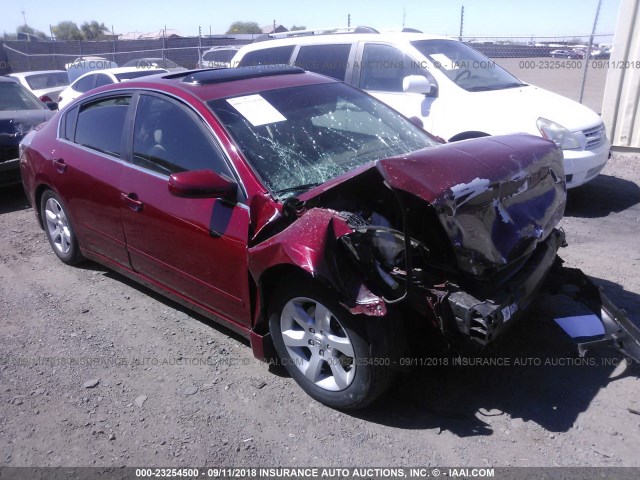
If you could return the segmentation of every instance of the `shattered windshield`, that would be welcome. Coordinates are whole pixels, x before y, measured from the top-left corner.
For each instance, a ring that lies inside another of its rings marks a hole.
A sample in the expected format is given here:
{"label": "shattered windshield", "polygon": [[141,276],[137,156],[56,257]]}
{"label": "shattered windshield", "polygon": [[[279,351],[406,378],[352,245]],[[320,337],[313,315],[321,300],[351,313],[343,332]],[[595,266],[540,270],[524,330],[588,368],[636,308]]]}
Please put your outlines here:
{"label": "shattered windshield", "polygon": [[329,83],[288,88],[231,98],[214,100],[207,102],[232,136],[265,185],[277,198],[282,199],[298,194],[361,165],[381,159],[404,154],[436,144],[426,132],[372,97],[340,83]]}

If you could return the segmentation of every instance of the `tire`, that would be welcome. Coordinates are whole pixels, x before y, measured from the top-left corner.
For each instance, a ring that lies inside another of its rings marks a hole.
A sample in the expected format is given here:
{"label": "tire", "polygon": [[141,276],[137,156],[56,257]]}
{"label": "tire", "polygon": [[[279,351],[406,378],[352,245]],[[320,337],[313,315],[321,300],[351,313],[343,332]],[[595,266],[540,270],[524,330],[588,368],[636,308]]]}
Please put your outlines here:
{"label": "tire", "polygon": [[272,299],[269,320],[269,326],[275,348],[287,371],[306,393],[321,403],[336,409],[356,409],[365,407],[381,395],[391,382],[392,376],[387,338],[380,338],[387,329],[379,325],[385,318],[352,315],[341,306],[329,291],[316,283],[296,276],[282,283]]}
{"label": "tire", "polygon": [[61,261],[69,265],[73,265],[77,264],[83,260],[80,250],[77,238],[66,209],[57,194],[50,190],[48,190],[41,196],[40,209],[43,226],[48,240],[54,252]]}

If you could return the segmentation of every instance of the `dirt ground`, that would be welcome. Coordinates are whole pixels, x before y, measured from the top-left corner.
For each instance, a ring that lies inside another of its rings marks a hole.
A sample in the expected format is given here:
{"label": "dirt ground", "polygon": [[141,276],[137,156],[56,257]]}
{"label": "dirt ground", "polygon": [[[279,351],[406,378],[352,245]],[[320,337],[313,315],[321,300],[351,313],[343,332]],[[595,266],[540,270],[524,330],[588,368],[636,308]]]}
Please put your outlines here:
{"label": "dirt ground", "polygon": [[[336,412],[312,400],[286,375],[254,359],[247,342],[215,324],[95,264],[69,267],[56,260],[19,187],[0,190],[0,466],[418,466],[640,466],[640,367],[627,364],[617,352],[590,353],[588,362],[578,362],[575,346],[549,318],[550,301],[539,300],[531,313],[509,332],[492,355],[511,359],[511,366],[422,366],[400,375],[392,391],[370,407],[355,413]],[[560,252],[570,265],[584,269],[635,322],[640,324],[640,157],[616,156],[593,183],[570,193],[566,217],[562,222],[570,246]],[[513,365],[514,359],[529,360],[527,365]]]}

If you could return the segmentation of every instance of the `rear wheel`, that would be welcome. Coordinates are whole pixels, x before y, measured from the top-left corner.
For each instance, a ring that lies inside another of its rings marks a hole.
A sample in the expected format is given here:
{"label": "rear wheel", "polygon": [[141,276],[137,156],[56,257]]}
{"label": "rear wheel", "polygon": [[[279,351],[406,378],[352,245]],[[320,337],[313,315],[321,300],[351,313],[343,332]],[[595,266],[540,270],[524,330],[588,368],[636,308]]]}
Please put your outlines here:
{"label": "rear wheel", "polygon": [[79,263],[83,258],[80,252],[77,239],[69,218],[61,200],[53,191],[47,190],[42,196],[40,204],[42,221],[49,242],[54,252],[60,260],[67,264],[72,265]]}
{"label": "rear wheel", "polygon": [[382,330],[373,328],[366,322],[381,322],[380,318],[352,315],[341,306],[326,289],[312,282],[295,278],[281,284],[272,302],[270,318],[270,329],[276,350],[286,369],[298,384],[313,398],[331,407],[343,409],[363,408],[377,398],[389,385],[391,378],[390,360],[385,339],[372,338],[372,332]]}

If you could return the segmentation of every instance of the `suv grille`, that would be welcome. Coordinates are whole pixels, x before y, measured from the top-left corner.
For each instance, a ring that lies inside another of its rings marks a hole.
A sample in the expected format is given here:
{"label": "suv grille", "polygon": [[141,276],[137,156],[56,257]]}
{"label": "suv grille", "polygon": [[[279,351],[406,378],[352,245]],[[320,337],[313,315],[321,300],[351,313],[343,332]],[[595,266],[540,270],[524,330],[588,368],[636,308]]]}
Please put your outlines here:
{"label": "suv grille", "polygon": [[588,150],[594,149],[598,147],[604,143],[606,138],[605,128],[602,122],[599,126],[592,128],[584,130],[583,133],[586,138],[586,144],[585,148]]}

